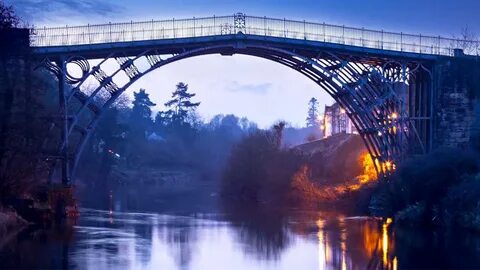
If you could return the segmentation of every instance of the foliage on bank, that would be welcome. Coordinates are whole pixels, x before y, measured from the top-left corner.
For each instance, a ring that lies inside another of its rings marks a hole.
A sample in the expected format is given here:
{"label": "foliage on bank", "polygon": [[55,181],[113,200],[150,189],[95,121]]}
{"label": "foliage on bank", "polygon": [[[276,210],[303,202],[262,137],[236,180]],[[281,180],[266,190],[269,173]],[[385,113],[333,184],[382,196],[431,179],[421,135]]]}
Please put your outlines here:
{"label": "foliage on bank", "polygon": [[259,130],[250,134],[233,147],[231,154],[224,171],[222,179],[222,188],[223,196],[229,200],[235,200],[245,204],[256,205],[272,204],[278,206],[284,205],[287,199],[292,177],[298,170],[303,163],[303,157],[297,152],[282,147],[281,145],[284,123],[279,123],[271,130]]}
{"label": "foliage on bank", "polygon": [[376,215],[395,217],[397,224],[412,226],[443,226],[448,227],[455,226],[471,228],[480,230],[480,174],[479,153],[473,150],[445,149],[439,149],[427,155],[413,158],[405,162],[398,170],[392,178],[385,182],[379,184],[374,192],[370,205],[371,212]]}

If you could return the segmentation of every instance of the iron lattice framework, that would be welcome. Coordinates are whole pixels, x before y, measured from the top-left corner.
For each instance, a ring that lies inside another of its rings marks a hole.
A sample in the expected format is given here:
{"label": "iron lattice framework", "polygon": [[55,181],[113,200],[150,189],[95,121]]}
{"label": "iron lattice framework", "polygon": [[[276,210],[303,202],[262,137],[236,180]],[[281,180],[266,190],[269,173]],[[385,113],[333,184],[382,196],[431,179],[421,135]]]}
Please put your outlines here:
{"label": "iron lattice framework", "polygon": [[[50,135],[46,140],[44,146],[48,151],[51,163],[51,177],[61,160],[64,182],[68,182],[69,177],[73,174],[86,143],[102,115],[128,87],[148,73],[170,63],[195,56],[214,54],[241,54],[259,57],[277,62],[303,74],[329,93],[340,105],[351,119],[375,162],[376,169],[380,175],[387,175],[395,169],[395,165],[407,153],[411,150],[411,145],[423,145],[416,134],[414,126],[409,118],[405,100],[396,93],[405,88],[414,73],[421,66],[410,62],[380,61],[365,57],[321,51],[314,57],[298,50],[252,43],[246,39],[242,42],[225,42],[221,44],[191,48],[182,46],[179,53],[166,54],[154,48],[133,55],[126,51],[112,52],[92,66],[88,58],[77,55],[44,59],[45,66],[58,76],[61,85],[71,85],[71,90],[66,92],[64,99],[60,98],[60,113],[65,116],[51,123]],[[77,66],[77,74],[73,74],[71,66]],[[97,84],[91,89],[92,82]]]}
{"label": "iron lattice framework", "polygon": [[49,180],[61,166],[62,181],[67,184],[74,172],[86,143],[102,115],[128,87],[148,73],[169,63],[196,56],[214,54],[230,55],[241,54],[259,57],[279,63],[303,74],[327,92],[342,107],[357,129],[374,161],[378,174],[385,176],[392,172],[398,162],[411,152],[425,152],[425,144],[429,150],[432,144],[434,88],[432,74],[428,68],[439,58],[452,55],[456,46],[462,42],[471,48],[466,53],[478,53],[478,42],[391,33],[339,26],[247,16],[240,13],[233,16],[84,26],[34,29],[31,37],[33,52],[43,60],[44,66],[59,78],[59,116],[51,123],[49,135],[44,142],[44,149],[51,166]]}

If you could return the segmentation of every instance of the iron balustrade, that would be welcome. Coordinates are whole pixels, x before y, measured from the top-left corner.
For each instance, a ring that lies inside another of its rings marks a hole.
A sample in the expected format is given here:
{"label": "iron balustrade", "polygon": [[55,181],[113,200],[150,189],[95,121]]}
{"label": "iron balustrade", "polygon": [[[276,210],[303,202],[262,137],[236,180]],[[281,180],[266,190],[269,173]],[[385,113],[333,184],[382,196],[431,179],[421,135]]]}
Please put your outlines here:
{"label": "iron balustrade", "polygon": [[480,43],[476,41],[449,38],[380,31],[321,23],[316,23],[283,19],[249,16],[240,14],[227,16],[184,19],[156,20],[138,22],[114,23],[78,26],[32,28],[30,36],[32,47],[68,46],[107,43],[153,40],[166,39],[203,37],[234,34],[241,32],[245,34],[322,42],[386,50],[435,55],[453,56],[456,48],[463,49],[465,54],[472,55],[480,55]]}

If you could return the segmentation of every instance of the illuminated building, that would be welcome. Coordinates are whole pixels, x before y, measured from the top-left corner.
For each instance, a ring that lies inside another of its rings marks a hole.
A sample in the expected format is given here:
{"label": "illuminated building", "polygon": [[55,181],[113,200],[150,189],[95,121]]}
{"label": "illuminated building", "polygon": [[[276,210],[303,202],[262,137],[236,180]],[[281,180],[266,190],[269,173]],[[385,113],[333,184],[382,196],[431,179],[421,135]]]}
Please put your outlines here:
{"label": "illuminated building", "polygon": [[357,134],[355,127],[350,119],[346,110],[340,107],[339,103],[335,103],[330,106],[325,106],[322,128],[324,131],[324,138],[340,133]]}

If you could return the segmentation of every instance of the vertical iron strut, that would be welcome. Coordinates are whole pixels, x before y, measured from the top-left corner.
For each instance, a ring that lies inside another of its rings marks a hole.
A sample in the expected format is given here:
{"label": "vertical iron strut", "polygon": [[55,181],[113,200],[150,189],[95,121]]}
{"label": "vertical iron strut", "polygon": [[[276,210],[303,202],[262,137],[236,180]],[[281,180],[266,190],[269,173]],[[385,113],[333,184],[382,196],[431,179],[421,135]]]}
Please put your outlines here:
{"label": "vertical iron strut", "polygon": [[67,105],[67,101],[65,92],[66,80],[67,76],[66,63],[64,56],[59,56],[57,61],[57,65],[59,68],[58,80],[59,86],[59,110],[61,125],[60,123],[61,131],[61,139],[63,147],[60,149],[61,163],[61,176],[62,184],[66,185],[70,185],[69,164],[68,141],[68,123],[67,112],[68,114]]}

